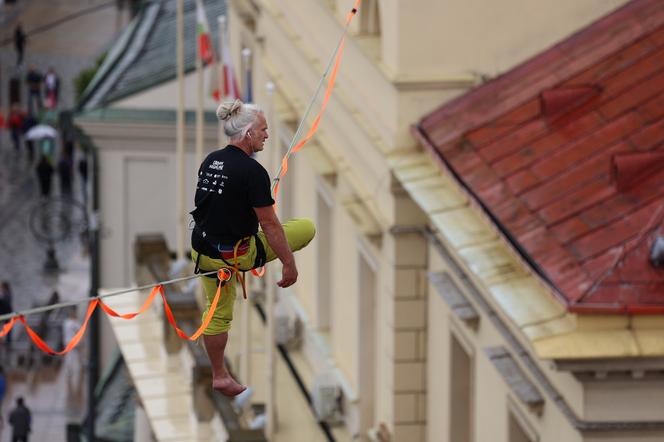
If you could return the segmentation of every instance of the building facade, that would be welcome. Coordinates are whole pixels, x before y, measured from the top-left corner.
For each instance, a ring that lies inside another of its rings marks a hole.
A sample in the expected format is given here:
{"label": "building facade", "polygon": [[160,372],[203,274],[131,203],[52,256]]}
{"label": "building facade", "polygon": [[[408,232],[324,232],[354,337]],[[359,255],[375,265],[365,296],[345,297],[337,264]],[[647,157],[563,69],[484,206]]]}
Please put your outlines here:
{"label": "building facade", "polygon": [[[339,391],[338,410],[322,417],[340,422],[351,438],[359,440],[430,441],[654,441],[662,437],[661,402],[652,392],[661,390],[661,347],[655,339],[663,323],[659,315],[634,317],[614,312],[592,315],[572,311],[555,296],[556,285],[544,279],[510,241],[456,174],[442,167],[437,156],[421,151],[427,137],[413,138],[411,126],[448,101],[499,82],[533,60],[545,68],[552,58],[536,57],[581,29],[611,30],[620,20],[596,21],[628,2],[559,2],[547,5],[516,2],[411,2],[395,1],[364,1],[352,25],[336,87],[316,138],[292,159],[278,202],[279,217],[310,216],[318,226],[316,242],[297,255],[300,278],[295,288],[279,291],[280,306],[301,323],[298,367],[313,395],[321,394],[321,385],[332,378]],[[229,23],[234,54],[249,47],[254,55],[252,69],[256,101],[266,106],[271,138],[262,160],[274,175],[339,36],[352,1],[230,1]],[[637,24],[622,41],[601,38],[583,43],[614,52],[661,25],[661,5],[640,1],[624,6],[633,13],[624,20]],[[511,107],[499,108],[505,97],[497,90],[483,97],[485,107],[465,109],[470,131],[485,122],[486,112],[506,113]],[[545,75],[531,81],[528,99],[555,83]],[[432,135],[445,115],[433,113],[426,118]],[[268,275],[268,291],[274,277]]]}

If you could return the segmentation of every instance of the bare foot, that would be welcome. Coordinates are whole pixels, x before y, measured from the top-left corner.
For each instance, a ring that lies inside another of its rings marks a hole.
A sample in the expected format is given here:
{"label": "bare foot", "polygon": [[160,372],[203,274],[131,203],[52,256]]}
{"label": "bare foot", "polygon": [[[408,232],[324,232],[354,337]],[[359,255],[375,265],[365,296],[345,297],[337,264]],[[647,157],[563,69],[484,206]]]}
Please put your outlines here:
{"label": "bare foot", "polygon": [[213,389],[227,396],[232,397],[237,395],[244,391],[247,387],[240,384],[233,379],[229,374],[225,376],[220,378],[213,379]]}

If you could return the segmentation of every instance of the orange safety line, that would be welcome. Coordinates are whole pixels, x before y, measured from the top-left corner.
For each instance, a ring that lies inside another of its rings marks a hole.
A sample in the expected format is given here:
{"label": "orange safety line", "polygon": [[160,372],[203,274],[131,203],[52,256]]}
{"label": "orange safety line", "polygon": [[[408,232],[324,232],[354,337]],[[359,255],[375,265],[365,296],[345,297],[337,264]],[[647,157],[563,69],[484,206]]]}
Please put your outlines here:
{"label": "orange safety line", "polygon": [[[338,70],[342,56],[345,42],[346,32],[344,34],[340,42],[336,56],[334,66],[330,76],[321,107],[312,125],[303,139],[299,141],[296,145],[285,154],[282,160],[280,172],[278,177],[275,181],[273,189],[274,193],[273,197],[275,201],[277,200],[281,180],[286,174],[288,170],[288,160],[290,156],[300,150],[313,136],[316,132],[323,114],[326,108],[332,92],[335,83]],[[352,19],[355,15],[362,0],[356,0],[352,10],[347,14],[344,27],[347,27]],[[262,277],[265,272],[265,268],[256,269],[251,272],[258,277]],[[276,203],[275,202],[274,208],[276,212]]]}
{"label": "orange safety line", "polygon": [[[301,149],[313,136],[317,132],[320,121],[329,101],[336,79],[337,74],[340,63],[342,57],[346,34],[344,33],[340,43],[338,51],[335,60],[334,66],[330,76],[321,107],[312,125],[303,139],[298,142],[292,149],[284,155],[281,165],[281,170],[274,187],[274,198],[276,201],[281,180],[287,172],[288,168],[288,159],[290,155],[295,153]],[[352,10],[347,15],[344,26],[347,27],[350,22],[355,15],[362,0],[356,0]]]}
{"label": "orange safety line", "polygon": [[4,324],[1,331],[0,332],[0,337],[3,337],[8,334],[11,329],[12,329],[14,325],[18,320],[18,316],[14,316],[16,317],[12,317],[9,321]]}
{"label": "orange safety line", "polygon": [[95,299],[90,302],[83,324],[75,335],[62,351],[56,351],[51,348],[46,343],[27,323],[24,316],[19,316],[18,319],[24,326],[28,334],[34,343],[43,351],[51,355],[63,355],[67,353],[77,346],[85,332],[89,321],[99,302],[99,299]]}
{"label": "orange safety line", "polygon": [[[99,299],[93,299],[90,303],[83,323],[75,335],[62,351],[54,351],[27,323],[24,316],[18,316],[11,318],[8,322],[4,324],[0,333],[0,337],[5,336],[13,327],[17,322],[21,322],[25,328],[28,335],[38,348],[51,355],[63,355],[76,347],[84,335],[93,313],[98,305],[110,316],[125,319],[132,319],[147,310],[157,294],[161,295],[164,305],[164,310],[170,324],[181,338],[192,341],[197,339],[208,326],[212,319],[221,296],[221,292],[222,284],[219,284],[216,294],[200,327],[192,336],[187,336],[177,325],[171,309],[166,299],[162,285],[155,286],[146,300],[138,311],[132,313],[122,314],[118,313],[104,303]],[[227,281],[232,277],[232,273],[235,269],[223,268],[218,271],[218,276],[221,281]],[[236,275],[239,274],[236,270]]]}
{"label": "orange safety line", "polygon": [[146,300],[143,305],[137,312],[125,314],[119,314],[111,308],[104,303],[105,302],[100,301],[101,308],[110,316],[125,319],[132,319],[146,310],[152,302],[158,292],[162,294],[162,299],[166,302],[165,298],[163,296],[163,285],[158,285],[152,289],[150,294]]}

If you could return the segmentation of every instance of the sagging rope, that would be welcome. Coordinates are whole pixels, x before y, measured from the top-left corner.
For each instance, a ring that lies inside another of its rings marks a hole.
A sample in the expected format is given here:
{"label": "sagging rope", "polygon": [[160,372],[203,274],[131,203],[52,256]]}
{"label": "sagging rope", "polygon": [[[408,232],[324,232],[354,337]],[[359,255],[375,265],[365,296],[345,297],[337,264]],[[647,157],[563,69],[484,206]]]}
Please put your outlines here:
{"label": "sagging rope", "polygon": [[[17,322],[21,322],[32,340],[43,351],[52,355],[62,355],[72,350],[78,344],[85,332],[89,321],[97,306],[101,306],[104,311],[111,316],[126,319],[131,319],[145,311],[159,292],[164,303],[164,309],[170,324],[181,338],[187,340],[195,340],[201,335],[211,320],[221,295],[221,290],[225,283],[235,274],[242,283],[244,291],[244,280],[236,266],[218,270],[156,283],[135,288],[115,291],[93,297],[65,302],[29,309],[0,316],[0,321],[10,320],[4,324],[0,333],[0,337],[6,336]],[[342,34],[330,58],[326,68],[299,124],[287,151],[283,158],[277,176],[273,179],[272,190],[274,199],[277,199],[280,182],[288,171],[288,160],[291,154],[298,152],[313,136],[317,131],[323,114],[327,106],[335,83],[343,52],[346,37],[350,24],[360,5],[361,0],[356,0],[353,7],[346,17]],[[187,336],[176,324],[175,319],[163,291],[163,286],[196,278],[216,274],[220,280],[216,294],[200,327],[193,335]],[[90,302],[82,325],[77,333],[62,351],[56,351],[50,348],[40,336],[29,327],[24,317],[30,315],[82,304]],[[151,292],[141,308],[136,313],[119,314],[104,303],[102,299],[109,297],[147,289],[152,288]],[[328,74],[329,79],[320,109],[306,135],[296,144],[299,135]],[[260,277],[264,274],[264,268],[252,269],[253,274]]]}
{"label": "sagging rope", "polygon": [[[308,104],[304,114],[298,125],[297,129],[281,162],[280,167],[272,183],[272,191],[274,200],[277,200],[279,185],[288,170],[288,160],[292,154],[297,153],[313,136],[317,131],[323,114],[327,106],[333,89],[343,53],[343,50],[350,23],[357,12],[362,0],[356,0],[353,7],[346,17],[342,34],[329,60],[326,68]],[[303,139],[296,143],[302,129],[310,113],[314,103],[328,74],[330,74],[324,97],[320,109],[307,133]],[[252,274],[258,277],[262,277],[266,270],[262,267],[257,269],[252,269]]]}
{"label": "sagging rope", "polygon": [[[231,279],[234,273],[240,278],[238,271],[232,267],[228,268],[224,267],[218,270],[170,280],[134,288],[114,291],[105,294],[83,299],[64,302],[8,314],[0,315],[0,321],[10,319],[0,330],[0,337],[6,336],[17,322],[22,323],[28,335],[38,348],[51,355],[63,355],[76,347],[83,336],[94,311],[99,305],[109,316],[125,319],[132,319],[146,310],[159,293],[164,304],[164,310],[170,324],[181,338],[187,340],[194,340],[198,339],[210,322],[220,299],[223,285]],[[171,309],[164,294],[163,286],[204,276],[208,276],[216,273],[220,281],[215,296],[201,325],[191,336],[187,336],[177,325]],[[53,350],[27,323],[24,316],[82,304],[89,302],[84,321],[78,331],[62,351]],[[151,293],[137,312],[123,314],[118,313],[101,300],[101,299],[137,291],[144,290],[152,287]]]}
{"label": "sagging rope", "polygon": [[[272,184],[273,198],[277,199],[280,182],[287,172],[288,168],[288,160],[290,156],[298,151],[311,139],[318,129],[319,123],[326,108],[334,86],[343,51],[344,46],[350,23],[356,14],[362,0],[356,0],[352,10],[347,14],[344,26],[343,32],[336,47],[332,54],[325,70],[299,124],[287,151],[283,158],[277,175],[274,179]],[[321,106],[319,111],[305,137],[296,144],[295,144],[307,118],[325,80],[330,72],[333,60],[334,62]]]}

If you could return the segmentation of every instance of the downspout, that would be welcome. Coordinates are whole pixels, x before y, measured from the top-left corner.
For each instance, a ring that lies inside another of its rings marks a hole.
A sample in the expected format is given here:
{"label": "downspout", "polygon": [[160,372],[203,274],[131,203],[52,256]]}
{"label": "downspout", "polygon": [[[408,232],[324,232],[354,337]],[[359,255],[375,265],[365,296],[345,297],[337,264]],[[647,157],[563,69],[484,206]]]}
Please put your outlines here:
{"label": "downspout", "polygon": [[[96,148],[90,144],[88,147],[89,151],[89,175],[91,184],[88,188],[90,192],[90,207],[88,215],[89,221],[89,241],[91,265],[90,270],[90,297],[98,296],[100,280],[99,220],[98,158]],[[88,418],[86,428],[87,441],[95,441],[96,400],[95,393],[99,376],[100,355],[99,348],[99,320],[98,309],[91,315],[89,326],[89,337],[90,353],[88,371]]]}

